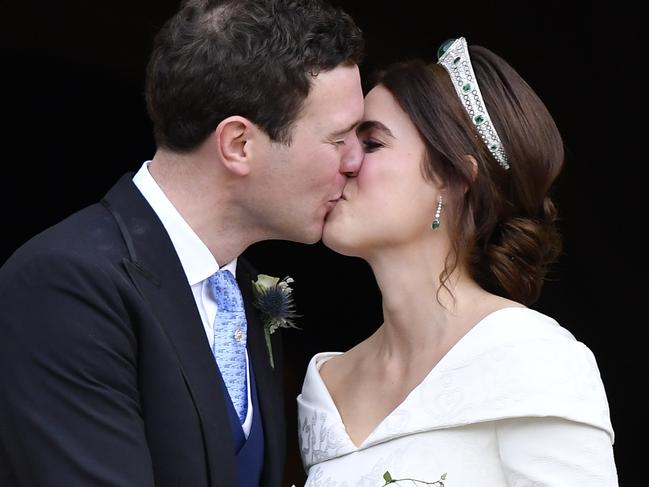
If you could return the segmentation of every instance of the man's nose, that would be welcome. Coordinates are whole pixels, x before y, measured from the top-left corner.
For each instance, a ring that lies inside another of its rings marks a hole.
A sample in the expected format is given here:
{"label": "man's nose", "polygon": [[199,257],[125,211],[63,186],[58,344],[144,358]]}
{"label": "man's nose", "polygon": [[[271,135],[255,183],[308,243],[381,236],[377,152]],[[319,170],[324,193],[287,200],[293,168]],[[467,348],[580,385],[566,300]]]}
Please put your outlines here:
{"label": "man's nose", "polygon": [[360,141],[354,136],[353,139],[350,143],[349,149],[345,154],[342,159],[340,172],[348,177],[355,177],[358,173],[361,167],[364,155]]}

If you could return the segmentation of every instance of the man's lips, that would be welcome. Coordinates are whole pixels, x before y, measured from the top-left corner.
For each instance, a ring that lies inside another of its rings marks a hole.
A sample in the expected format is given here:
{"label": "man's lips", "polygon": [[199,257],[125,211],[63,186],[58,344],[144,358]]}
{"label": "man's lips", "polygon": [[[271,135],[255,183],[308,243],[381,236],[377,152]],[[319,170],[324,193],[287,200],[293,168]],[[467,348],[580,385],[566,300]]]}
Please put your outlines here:
{"label": "man's lips", "polygon": [[333,199],[329,200],[329,203],[336,203],[341,200],[345,200],[346,199],[343,194]]}
{"label": "man's lips", "polygon": [[327,205],[328,211],[329,211],[333,210],[340,201],[346,199],[342,195],[338,197],[339,198],[329,200],[326,205]]}

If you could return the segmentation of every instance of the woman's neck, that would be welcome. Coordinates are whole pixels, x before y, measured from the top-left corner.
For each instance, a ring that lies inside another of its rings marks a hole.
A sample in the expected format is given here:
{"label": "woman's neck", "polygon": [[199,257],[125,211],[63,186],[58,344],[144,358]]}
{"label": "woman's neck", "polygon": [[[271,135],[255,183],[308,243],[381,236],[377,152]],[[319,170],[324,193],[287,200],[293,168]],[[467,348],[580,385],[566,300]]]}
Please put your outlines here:
{"label": "woman's neck", "polygon": [[485,315],[506,301],[485,291],[469,276],[466,270],[459,265],[442,285],[440,276],[443,271],[444,255],[432,253],[429,246],[423,246],[419,249],[412,247],[381,252],[380,258],[368,259],[382,294],[384,323],[372,338],[379,359],[396,364],[406,364],[420,357],[427,362],[441,357]]}

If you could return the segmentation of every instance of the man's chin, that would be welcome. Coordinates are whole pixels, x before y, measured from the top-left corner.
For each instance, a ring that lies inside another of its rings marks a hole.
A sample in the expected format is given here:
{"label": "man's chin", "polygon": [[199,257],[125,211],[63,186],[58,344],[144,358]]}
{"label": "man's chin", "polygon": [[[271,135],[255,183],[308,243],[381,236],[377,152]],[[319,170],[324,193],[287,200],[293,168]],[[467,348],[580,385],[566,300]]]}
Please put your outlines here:
{"label": "man's chin", "polygon": [[324,222],[322,222],[318,225],[315,225],[311,228],[292,239],[290,239],[296,242],[309,245],[317,243],[322,239],[324,226]]}

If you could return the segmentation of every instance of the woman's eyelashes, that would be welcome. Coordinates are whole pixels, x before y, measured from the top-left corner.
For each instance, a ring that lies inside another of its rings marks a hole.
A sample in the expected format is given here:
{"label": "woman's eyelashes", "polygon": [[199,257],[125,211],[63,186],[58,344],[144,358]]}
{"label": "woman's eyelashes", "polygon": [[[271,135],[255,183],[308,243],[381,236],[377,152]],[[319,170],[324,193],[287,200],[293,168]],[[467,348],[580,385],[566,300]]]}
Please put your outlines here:
{"label": "woman's eyelashes", "polygon": [[364,152],[367,153],[373,152],[379,149],[385,145],[383,144],[377,140],[372,138],[365,138],[361,141],[363,148]]}

